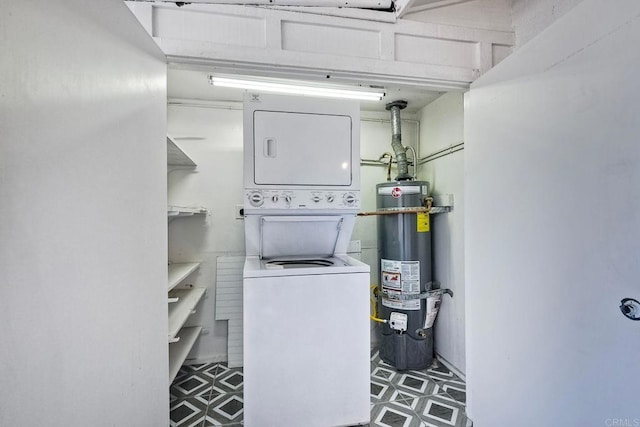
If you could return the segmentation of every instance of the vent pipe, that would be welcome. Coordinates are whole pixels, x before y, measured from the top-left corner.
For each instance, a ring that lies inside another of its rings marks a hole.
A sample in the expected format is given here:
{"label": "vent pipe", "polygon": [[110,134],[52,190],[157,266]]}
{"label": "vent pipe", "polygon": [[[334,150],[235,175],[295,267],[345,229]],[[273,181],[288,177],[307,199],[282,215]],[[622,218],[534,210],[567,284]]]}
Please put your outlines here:
{"label": "vent pipe", "polygon": [[391,115],[392,135],[392,145],[396,158],[398,173],[396,181],[411,180],[412,176],[408,172],[408,165],[406,153],[406,150],[403,146],[401,140],[401,123],[400,110],[406,108],[407,102],[403,100],[399,100],[386,104],[386,110],[390,111]]}

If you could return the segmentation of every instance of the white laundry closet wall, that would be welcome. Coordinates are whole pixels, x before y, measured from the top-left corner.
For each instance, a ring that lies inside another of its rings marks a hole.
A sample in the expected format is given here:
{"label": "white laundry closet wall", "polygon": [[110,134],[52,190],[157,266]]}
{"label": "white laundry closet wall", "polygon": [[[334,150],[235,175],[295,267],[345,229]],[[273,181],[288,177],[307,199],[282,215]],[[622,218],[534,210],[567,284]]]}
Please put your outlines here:
{"label": "white laundry closet wall", "polygon": [[169,413],[166,287],[166,196],[162,179],[165,173],[166,59],[123,4],[114,0],[94,3],[55,0],[44,2],[2,2],[0,49],[0,141],[0,320],[4,331],[0,348],[0,426],[107,426],[126,425],[147,427],[166,425]]}
{"label": "white laundry closet wall", "polygon": [[[446,155],[421,165],[419,169],[419,178],[430,182],[430,192],[432,196],[449,194],[453,196],[453,211],[431,215],[434,280],[439,281],[442,287],[452,289],[454,297],[444,296],[435,326],[434,345],[436,353],[444,359],[462,375],[465,371],[465,286],[464,261],[464,149]],[[462,92],[449,92],[425,107],[420,112],[421,131],[420,136],[420,152],[423,157],[443,149],[463,142],[464,116]]]}

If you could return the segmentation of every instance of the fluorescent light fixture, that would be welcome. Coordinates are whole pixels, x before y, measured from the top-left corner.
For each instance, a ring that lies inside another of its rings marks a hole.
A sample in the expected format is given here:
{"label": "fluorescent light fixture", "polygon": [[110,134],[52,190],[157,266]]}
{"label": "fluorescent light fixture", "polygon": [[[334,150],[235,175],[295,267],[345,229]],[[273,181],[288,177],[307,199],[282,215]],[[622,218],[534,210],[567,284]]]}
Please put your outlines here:
{"label": "fluorescent light fixture", "polygon": [[233,77],[210,75],[209,78],[211,84],[215,86],[227,87],[259,91],[260,92],[273,92],[285,94],[337,98],[355,99],[369,101],[381,101],[385,92],[354,89],[349,87],[325,86],[318,84],[303,82],[296,83],[291,81],[262,79],[247,77]]}

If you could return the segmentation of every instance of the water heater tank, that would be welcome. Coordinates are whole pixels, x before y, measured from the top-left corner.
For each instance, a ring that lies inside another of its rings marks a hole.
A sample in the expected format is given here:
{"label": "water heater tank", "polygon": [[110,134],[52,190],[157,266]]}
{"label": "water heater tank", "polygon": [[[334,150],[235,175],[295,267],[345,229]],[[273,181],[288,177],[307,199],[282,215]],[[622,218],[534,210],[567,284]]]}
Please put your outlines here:
{"label": "water heater tank", "polygon": [[[428,212],[415,213],[416,208],[423,208],[428,194],[428,181],[399,181],[377,184],[377,211],[393,210],[394,214],[378,215],[378,245],[380,268],[380,316],[384,319],[402,319],[401,327],[387,323],[382,325],[380,351],[382,360],[398,369],[423,369],[429,367],[433,360],[433,339],[432,328],[424,329],[427,306],[423,295],[431,289],[432,273],[430,217]],[[398,213],[412,208],[414,213]]]}

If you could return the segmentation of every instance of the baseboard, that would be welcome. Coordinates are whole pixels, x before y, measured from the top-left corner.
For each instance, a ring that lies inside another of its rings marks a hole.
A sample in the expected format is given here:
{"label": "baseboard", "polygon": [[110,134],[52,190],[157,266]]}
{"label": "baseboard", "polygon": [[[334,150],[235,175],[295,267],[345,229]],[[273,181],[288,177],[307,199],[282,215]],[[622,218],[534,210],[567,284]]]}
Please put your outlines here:
{"label": "baseboard", "polygon": [[466,382],[466,378],[465,374],[449,362],[443,357],[437,353],[435,355],[437,360],[440,362],[449,369],[449,370],[462,379]]}

